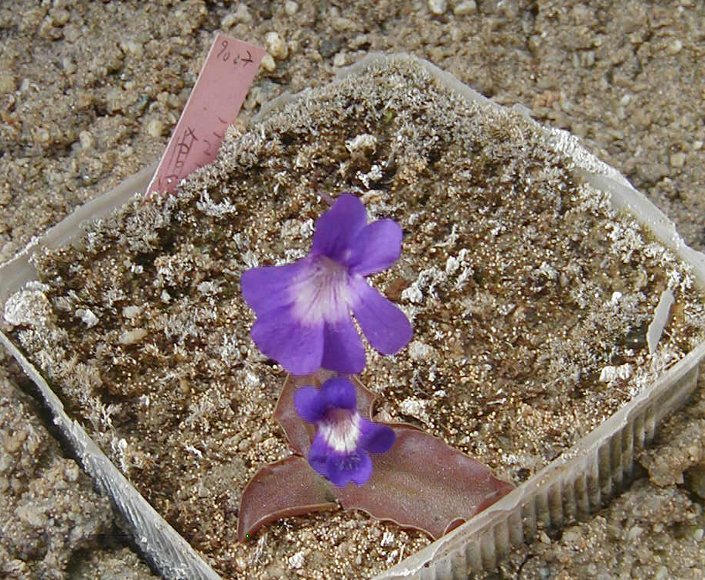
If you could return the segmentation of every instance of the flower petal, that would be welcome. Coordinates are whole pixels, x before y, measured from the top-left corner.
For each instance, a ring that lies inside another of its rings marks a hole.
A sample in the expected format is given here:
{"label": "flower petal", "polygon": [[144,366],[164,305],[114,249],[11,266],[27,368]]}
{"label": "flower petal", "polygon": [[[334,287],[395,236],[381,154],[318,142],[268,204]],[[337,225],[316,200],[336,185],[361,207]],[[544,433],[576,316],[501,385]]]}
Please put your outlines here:
{"label": "flower petal", "polygon": [[331,209],[326,212],[316,221],[312,252],[324,255],[341,263],[355,235],[365,226],[367,217],[365,207],[357,197],[351,194],[342,194],[335,202]]}
{"label": "flower petal", "polygon": [[319,433],[317,433],[310,447],[308,457],[308,461],[312,468],[323,477],[328,478],[329,468],[329,458],[332,451],[323,438]]}
{"label": "flower petal", "polygon": [[315,423],[319,421],[323,418],[328,407],[326,403],[325,397],[319,389],[309,386],[305,386],[296,390],[294,394],[294,406],[299,416],[305,421],[311,423]]}
{"label": "flower petal", "polygon": [[340,377],[334,377],[326,381],[322,387],[322,394],[325,398],[328,408],[336,407],[334,408],[352,410],[356,408],[356,393],[354,385],[347,379]]}
{"label": "flower petal", "polygon": [[289,264],[278,266],[270,266],[255,268],[245,271],[241,277],[241,285],[243,296],[250,307],[259,315],[291,303],[292,297],[288,289],[310,264],[306,258]]}
{"label": "flower petal", "polygon": [[370,478],[373,471],[373,465],[370,456],[364,452],[360,452],[359,454],[360,461],[355,470],[350,474],[350,478],[356,485],[364,485]]}
{"label": "flower petal", "polygon": [[360,443],[360,447],[368,452],[377,453],[385,453],[391,448],[395,441],[396,436],[392,428],[388,426],[374,423],[363,418],[361,425],[361,430],[362,434]]}
{"label": "flower petal", "polygon": [[394,354],[403,348],[411,339],[413,332],[411,325],[405,314],[395,305],[373,288],[362,277],[352,277],[351,283],[352,292],[356,295],[357,300],[353,307],[353,312],[367,339],[374,348],[383,354],[388,355]]}
{"label": "flower petal", "polygon": [[364,369],[366,358],[362,341],[352,320],[349,315],[337,323],[326,323],[324,330],[324,348],[321,366],[326,369],[333,370],[341,373],[350,374],[360,373]]}
{"label": "flower petal", "polygon": [[292,318],[290,307],[282,307],[274,310],[267,311],[265,315],[259,317],[253,326],[251,333],[252,338],[262,353],[278,362],[290,373],[300,375],[312,373],[320,368],[323,352],[323,325],[310,326],[302,325]]}
{"label": "flower petal", "polygon": [[328,468],[328,479],[335,485],[339,487],[343,487],[352,481],[358,485],[362,485],[368,481],[372,473],[372,463],[368,454],[364,452],[341,455],[334,454],[330,456]]}
{"label": "flower petal", "polygon": [[364,276],[383,271],[393,265],[399,258],[401,254],[401,246],[403,235],[401,227],[395,221],[388,219],[372,222],[364,227],[351,243],[350,248],[351,253],[346,262],[351,274],[358,274]]}

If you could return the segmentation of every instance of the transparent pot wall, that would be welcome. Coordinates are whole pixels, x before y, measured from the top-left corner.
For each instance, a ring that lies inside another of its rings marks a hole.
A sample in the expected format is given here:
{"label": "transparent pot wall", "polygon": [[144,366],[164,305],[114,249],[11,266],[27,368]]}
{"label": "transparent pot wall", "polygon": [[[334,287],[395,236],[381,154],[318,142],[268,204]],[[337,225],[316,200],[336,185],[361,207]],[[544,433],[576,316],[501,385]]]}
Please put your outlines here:
{"label": "transparent pot wall", "polygon": [[[681,405],[695,386],[699,362],[705,353],[705,343],[699,344],[644,388],[599,426],[505,497],[458,528],[388,570],[383,577],[464,578],[469,570],[492,568],[513,546],[533,537],[539,524],[558,526],[601,505],[619,489],[632,472],[635,453],[651,440],[660,419]],[[0,339],[39,388],[53,415],[56,424],[99,487],[109,494],[125,518],[140,549],[167,578],[214,578],[218,576],[206,562],[146,501],[94,443],[79,424],[65,413],[64,407],[40,373],[5,332]],[[527,131],[541,131],[545,146],[571,161],[574,178],[607,195],[614,208],[632,215],[652,236],[688,266],[699,289],[705,287],[705,257],[685,246],[669,220],[617,172],[585,151],[574,137],[562,131],[540,127],[529,119],[520,119]],[[79,242],[83,234],[79,227],[82,222],[105,217],[146,188],[153,166],[112,191],[91,202],[47,232],[40,240],[0,268],[0,301],[4,304],[23,287],[32,290],[36,273],[29,259],[41,247],[56,248]],[[472,107],[476,114],[505,114],[502,109],[428,62],[402,55],[388,56],[373,55],[344,72],[338,84],[371,76],[398,79],[400,70],[424,76],[450,94],[449,98]],[[308,103],[315,101],[318,90],[277,99],[255,119],[255,126],[239,139],[248,141],[275,129],[285,115],[306,117]],[[672,299],[665,291],[648,332],[649,349],[655,349],[667,320]],[[222,162],[222,157],[238,148],[238,140],[233,138],[215,165]],[[13,311],[9,317],[20,321],[24,313]]]}

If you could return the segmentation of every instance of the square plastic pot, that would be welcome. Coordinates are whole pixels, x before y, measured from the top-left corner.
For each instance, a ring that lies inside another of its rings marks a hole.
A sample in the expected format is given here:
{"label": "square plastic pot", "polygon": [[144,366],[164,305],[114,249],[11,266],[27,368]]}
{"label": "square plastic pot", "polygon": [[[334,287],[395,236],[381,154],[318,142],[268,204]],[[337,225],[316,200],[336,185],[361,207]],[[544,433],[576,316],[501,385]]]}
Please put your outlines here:
{"label": "square plastic pot", "polygon": [[[661,419],[681,406],[695,387],[699,363],[705,355],[705,343],[701,343],[655,381],[570,449],[510,493],[463,525],[383,573],[383,578],[465,578],[469,572],[493,568],[512,546],[531,539],[540,525],[557,526],[600,507],[631,478],[636,453],[650,442]],[[62,402],[52,391],[43,376],[5,333],[0,333],[0,340],[38,387],[53,416],[55,424],[97,485],[110,496],[130,528],[137,545],[160,573],[169,578],[215,578],[219,577],[197,553],[142,497],[90,438],[79,424],[65,413]],[[705,288],[705,256],[687,247],[678,235],[672,222],[617,172],[588,153],[575,138],[560,130],[540,127],[548,146],[572,159],[575,172],[593,187],[608,194],[613,207],[628,212],[658,240],[691,266],[697,285]],[[28,259],[40,247],[57,248],[75,241],[81,237],[80,223],[105,216],[145,189],[154,170],[151,166],[113,190],[80,208],[0,268],[0,305],[37,275]],[[349,69],[345,74],[364,74],[365,68],[401,59],[425,69],[459,96],[482,107],[499,107],[426,61],[402,55],[389,56],[373,55]],[[305,95],[278,98],[255,119],[255,123],[263,123],[288,103],[307,97]],[[648,340],[657,341],[666,316],[657,309]]]}

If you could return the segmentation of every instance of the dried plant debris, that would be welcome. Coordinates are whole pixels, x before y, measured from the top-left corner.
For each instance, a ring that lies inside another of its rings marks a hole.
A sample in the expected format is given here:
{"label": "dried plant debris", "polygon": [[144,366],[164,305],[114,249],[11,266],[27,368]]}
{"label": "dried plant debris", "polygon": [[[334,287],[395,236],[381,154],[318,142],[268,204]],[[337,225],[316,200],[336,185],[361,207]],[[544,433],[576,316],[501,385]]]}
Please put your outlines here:
{"label": "dried plant debris", "polygon": [[[272,416],[283,378],[280,369],[260,355],[247,334],[254,318],[240,295],[239,278],[244,268],[301,258],[310,244],[313,221],[327,207],[315,192],[351,191],[361,195],[371,217],[392,217],[404,227],[404,253],[396,267],[374,278],[375,287],[400,304],[413,321],[415,336],[411,345],[391,360],[370,352],[363,382],[380,396],[375,420],[411,422],[492,468],[498,477],[519,484],[559,455],[690,350],[703,336],[703,306],[688,268],[629,217],[612,211],[606,195],[593,189],[573,173],[570,161],[551,149],[537,128],[513,111],[482,109],[457,97],[415,64],[401,59],[312,92],[242,134],[229,133],[217,161],[191,177],[176,196],[134,203],[113,217],[90,227],[82,246],[46,252],[35,260],[41,281],[15,296],[6,310],[17,324],[14,334],[51,381],[67,406],[150,502],[225,576],[278,574],[325,578],[345,573],[354,578],[372,576],[428,543],[425,536],[354,513],[334,512],[284,520],[248,543],[237,542],[237,508],[242,490],[258,468],[289,455],[285,438]],[[662,292],[668,288],[676,299],[657,351],[650,355],[645,336]]]}

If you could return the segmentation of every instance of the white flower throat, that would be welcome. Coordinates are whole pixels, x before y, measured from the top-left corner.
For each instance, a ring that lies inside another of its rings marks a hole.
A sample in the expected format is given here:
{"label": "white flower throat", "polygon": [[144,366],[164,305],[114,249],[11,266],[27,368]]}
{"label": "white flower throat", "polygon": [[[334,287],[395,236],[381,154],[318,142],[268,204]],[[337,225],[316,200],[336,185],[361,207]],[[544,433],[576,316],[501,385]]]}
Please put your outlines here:
{"label": "white flower throat", "polygon": [[319,256],[311,262],[310,266],[289,286],[293,302],[293,314],[302,324],[314,326],[325,322],[336,323],[348,317],[352,306],[353,296],[351,295],[349,275],[346,268],[333,260],[324,256]]}
{"label": "white flower throat", "polygon": [[355,452],[358,448],[361,433],[360,424],[361,422],[359,413],[355,411],[339,410],[331,417],[326,419],[319,424],[319,432],[324,439],[328,446],[336,452],[343,454],[349,454]]}

